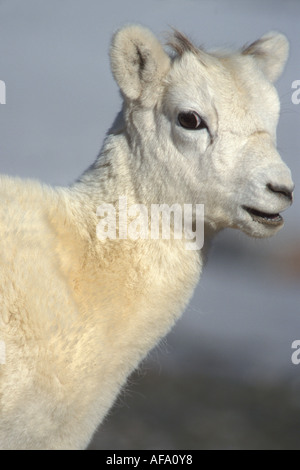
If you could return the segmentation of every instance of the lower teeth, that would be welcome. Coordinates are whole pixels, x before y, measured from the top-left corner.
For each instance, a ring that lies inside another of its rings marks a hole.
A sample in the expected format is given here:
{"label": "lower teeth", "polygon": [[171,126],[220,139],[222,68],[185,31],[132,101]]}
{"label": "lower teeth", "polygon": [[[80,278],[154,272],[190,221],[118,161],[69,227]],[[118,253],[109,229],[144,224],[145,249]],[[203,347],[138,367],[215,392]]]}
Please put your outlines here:
{"label": "lower teeth", "polygon": [[244,207],[253,218],[255,220],[260,219],[266,222],[271,222],[269,223],[275,222],[273,223],[281,222],[282,218],[281,218],[280,214],[265,214],[257,210]]}

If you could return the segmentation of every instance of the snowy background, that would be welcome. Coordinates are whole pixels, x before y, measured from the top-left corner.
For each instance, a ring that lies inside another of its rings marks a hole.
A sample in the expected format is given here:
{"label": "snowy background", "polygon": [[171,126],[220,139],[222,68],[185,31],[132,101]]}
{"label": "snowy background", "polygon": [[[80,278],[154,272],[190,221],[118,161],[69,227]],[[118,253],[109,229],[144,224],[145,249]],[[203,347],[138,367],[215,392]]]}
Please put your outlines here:
{"label": "snowy background", "polygon": [[191,303],[173,331],[132,377],[104,425],[95,436],[90,448],[123,449],[262,448],[300,448],[300,366],[291,364],[292,342],[300,337],[300,216],[297,188],[300,182],[300,106],[292,103],[292,82],[300,79],[300,2],[296,0],[128,0],[0,0],[0,79],[6,83],[6,105],[0,105],[0,173],[37,178],[45,182],[58,185],[71,183],[96,157],[106,132],[120,108],[121,100],[109,68],[108,51],[112,33],[122,25],[137,22],[149,27],[163,39],[169,28],[174,27],[186,33],[192,40],[209,48],[220,46],[237,48],[256,39],[272,29],[286,33],[291,45],[290,58],[284,73],[277,84],[282,106],[281,117],[278,130],[278,148],[284,160],[291,168],[296,186],[294,206],[286,212],[285,227],[274,239],[261,241],[252,240],[239,233],[227,230],[216,239],[204,274]]}

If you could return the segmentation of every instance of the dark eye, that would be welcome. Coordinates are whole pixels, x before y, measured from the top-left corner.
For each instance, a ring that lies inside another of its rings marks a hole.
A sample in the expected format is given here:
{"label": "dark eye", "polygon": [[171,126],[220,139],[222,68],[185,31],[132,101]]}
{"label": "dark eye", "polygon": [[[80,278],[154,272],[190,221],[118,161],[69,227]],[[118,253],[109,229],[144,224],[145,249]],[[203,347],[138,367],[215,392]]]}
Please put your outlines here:
{"label": "dark eye", "polygon": [[178,116],[178,121],[181,127],[191,130],[199,130],[204,128],[208,128],[206,123],[197,113],[193,111],[188,111],[190,112],[180,112]]}

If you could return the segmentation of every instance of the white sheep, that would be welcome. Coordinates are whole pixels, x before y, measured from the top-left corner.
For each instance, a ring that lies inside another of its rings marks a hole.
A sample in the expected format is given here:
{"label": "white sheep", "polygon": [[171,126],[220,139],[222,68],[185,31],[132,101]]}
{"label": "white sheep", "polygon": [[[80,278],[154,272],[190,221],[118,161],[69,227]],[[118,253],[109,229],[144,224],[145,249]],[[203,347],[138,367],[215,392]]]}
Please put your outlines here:
{"label": "white sheep", "polygon": [[[114,35],[111,48],[111,67],[124,99],[123,109],[107,137],[95,163],[70,187],[50,187],[36,182],[3,176],[0,180],[1,207],[0,212],[1,256],[0,273],[0,339],[5,349],[5,363],[0,365],[0,448],[5,449],[81,449],[87,446],[95,430],[108,411],[128,376],[145,356],[170,329],[185,308],[198,281],[203,265],[204,249],[186,249],[188,231],[175,238],[175,222],[171,222],[171,237],[151,237],[150,225],[144,224],[143,235],[138,233],[146,219],[140,218],[143,207],[149,216],[153,204],[182,207],[186,204],[193,208],[193,228],[197,222],[195,208],[200,204],[205,205],[204,248],[215,233],[227,227],[237,228],[254,237],[267,237],[277,232],[284,225],[280,213],[291,204],[293,188],[290,172],[275,149],[279,102],[273,83],[281,73],[288,54],[288,42],[282,34],[271,33],[238,51],[209,53],[197,48],[182,34],[175,32],[171,41],[172,53],[168,54],[150,30],[134,25],[123,28]],[[119,205],[120,201],[126,201],[130,223],[137,222],[133,213],[140,207],[136,236],[127,236]],[[113,226],[115,237],[103,234],[103,219],[107,225],[107,233]],[[110,221],[105,218],[111,206]]]}

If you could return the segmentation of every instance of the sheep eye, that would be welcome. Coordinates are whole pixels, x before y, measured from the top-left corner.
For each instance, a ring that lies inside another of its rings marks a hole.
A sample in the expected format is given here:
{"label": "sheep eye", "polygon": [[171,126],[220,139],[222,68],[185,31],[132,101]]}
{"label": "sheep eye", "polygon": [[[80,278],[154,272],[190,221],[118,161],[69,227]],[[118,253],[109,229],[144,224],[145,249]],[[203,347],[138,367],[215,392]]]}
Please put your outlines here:
{"label": "sheep eye", "polygon": [[197,113],[193,111],[188,111],[190,112],[180,112],[178,116],[178,121],[181,127],[191,130],[199,130],[204,128],[208,128],[205,122]]}

